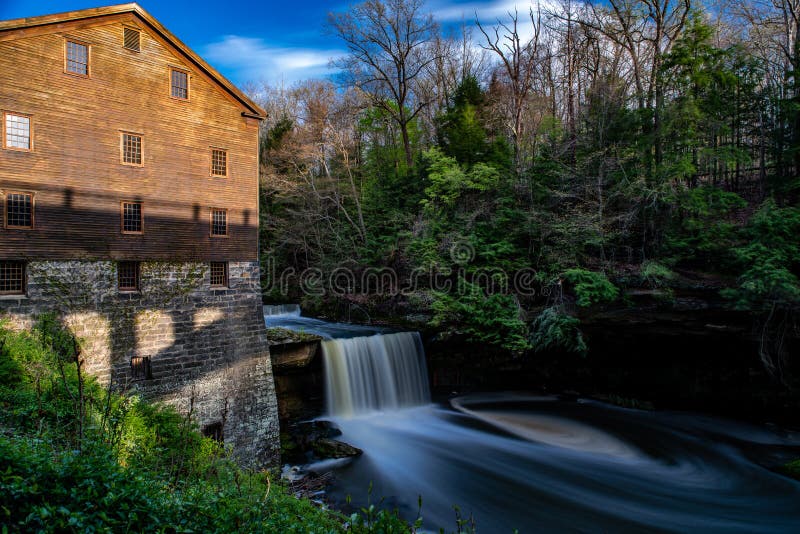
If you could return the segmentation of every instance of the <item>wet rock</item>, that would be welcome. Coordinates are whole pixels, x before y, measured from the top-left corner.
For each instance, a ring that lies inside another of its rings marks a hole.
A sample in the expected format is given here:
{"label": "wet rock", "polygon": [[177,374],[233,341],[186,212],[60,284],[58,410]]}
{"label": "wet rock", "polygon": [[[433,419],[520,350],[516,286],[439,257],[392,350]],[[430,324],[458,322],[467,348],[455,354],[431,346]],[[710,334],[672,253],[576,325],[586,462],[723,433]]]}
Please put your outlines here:
{"label": "wet rock", "polygon": [[315,454],[320,458],[344,458],[360,456],[363,452],[362,450],[340,441],[328,438],[322,438],[313,442],[312,447]]}
{"label": "wet rock", "polygon": [[[282,451],[283,457],[286,461],[303,464],[323,459],[356,456],[356,454],[349,454],[330,456],[325,451],[337,451],[337,447],[331,447],[322,440],[330,440],[342,435],[341,431],[333,422],[322,420],[298,422],[292,425],[281,435]],[[321,440],[323,445],[317,445]],[[335,454],[342,454],[341,450]]]}

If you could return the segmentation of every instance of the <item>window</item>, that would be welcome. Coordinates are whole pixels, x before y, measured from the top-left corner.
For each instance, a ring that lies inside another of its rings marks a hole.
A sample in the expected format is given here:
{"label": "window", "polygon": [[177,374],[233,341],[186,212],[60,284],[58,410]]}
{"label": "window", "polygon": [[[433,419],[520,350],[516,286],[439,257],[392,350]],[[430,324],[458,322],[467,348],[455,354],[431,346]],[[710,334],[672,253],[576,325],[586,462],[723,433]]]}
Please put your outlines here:
{"label": "window", "polygon": [[0,295],[11,295],[15,294],[22,295],[25,291],[25,262],[19,261],[10,261],[0,260]]}
{"label": "window", "polygon": [[227,210],[223,209],[211,209],[211,236],[228,236],[227,215]]}
{"label": "window", "polygon": [[121,218],[122,230],[123,233],[132,233],[139,234],[143,233],[143,216],[142,203],[138,202],[122,202]]}
{"label": "window", "polygon": [[210,262],[210,285],[213,287],[228,287],[228,262]]}
{"label": "window", "polygon": [[6,219],[6,228],[27,229],[33,228],[33,195],[29,193],[8,192],[6,195],[5,209]]}
{"label": "window", "polygon": [[134,380],[147,380],[152,379],[151,364],[151,358],[146,356],[144,357],[132,357],[130,362],[131,368],[131,375]]}
{"label": "window", "polygon": [[212,148],[211,153],[211,175],[216,176],[223,177],[227,176],[227,151],[223,149]]}
{"label": "window", "polygon": [[32,139],[31,116],[6,112],[4,114],[4,135],[3,146],[8,149],[25,150],[32,150]]}
{"label": "window", "polygon": [[139,52],[141,45],[140,31],[131,28],[125,27],[123,32],[123,36],[124,48],[134,51]]}
{"label": "window", "polygon": [[122,163],[125,164],[142,166],[142,136],[137,134],[123,132],[121,138]]}
{"label": "window", "polygon": [[65,44],[66,48],[65,59],[65,72],[84,76],[89,76],[89,46],[75,41],[67,40]]}
{"label": "window", "polygon": [[175,69],[170,69],[171,91],[171,96],[178,99],[188,99],[189,90],[188,81],[188,74],[187,72]]}
{"label": "window", "polygon": [[140,266],[139,262],[133,261],[120,261],[118,264],[118,287],[119,291],[123,291],[130,292],[139,290],[140,274]]}

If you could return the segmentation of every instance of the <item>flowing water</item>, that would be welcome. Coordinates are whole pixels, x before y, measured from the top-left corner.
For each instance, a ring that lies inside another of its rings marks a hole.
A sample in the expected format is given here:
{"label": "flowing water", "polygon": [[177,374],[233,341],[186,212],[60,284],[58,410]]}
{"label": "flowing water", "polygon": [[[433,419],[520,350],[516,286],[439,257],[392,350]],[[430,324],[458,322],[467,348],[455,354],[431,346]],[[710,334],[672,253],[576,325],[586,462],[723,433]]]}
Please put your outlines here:
{"label": "flowing water", "polygon": [[384,498],[383,506],[397,507],[408,520],[416,517],[418,496],[422,496],[422,514],[426,528],[456,530],[454,504],[460,507],[462,517],[474,517],[480,533],[518,532],[800,532],[800,484],[761,466],[764,462],[774,464],[800,455],[800,434],[691,413],[649,412],[619,408],[587,400],[572,401],[514,393],[479,394],[460,397],[443,404],[429,402],[422,347],[417,334],[384,332],[325,323],[313,326],[331,340],[323,342],[329,415],[344,432],[340,439],[365,451],[356,460],[339,462],[331,497],[342,505],[349,494],[357,507],[367,503],[367,488],[372,485],[372,503]]}

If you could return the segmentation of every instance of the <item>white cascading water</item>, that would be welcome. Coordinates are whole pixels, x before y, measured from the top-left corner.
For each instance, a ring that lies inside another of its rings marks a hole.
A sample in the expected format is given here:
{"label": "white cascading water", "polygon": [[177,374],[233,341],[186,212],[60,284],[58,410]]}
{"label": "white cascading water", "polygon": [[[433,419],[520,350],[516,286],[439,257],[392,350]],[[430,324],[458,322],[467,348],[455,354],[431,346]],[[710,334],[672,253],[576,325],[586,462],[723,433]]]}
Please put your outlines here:
{"label": "white cascading water", "polygon": [[263,312],[264,316],[300,316],[301,312],[299,304],[282,304],[278,305],[263,305]]}
{"label": "white cascading water", "polygon": [[418,332],[401,332],[343,339],[331,339],[322,342],[325,372],[327,408],[330,415],[345,417],[377,411],[386,411],[427,404],[430,400],[424,352]]}

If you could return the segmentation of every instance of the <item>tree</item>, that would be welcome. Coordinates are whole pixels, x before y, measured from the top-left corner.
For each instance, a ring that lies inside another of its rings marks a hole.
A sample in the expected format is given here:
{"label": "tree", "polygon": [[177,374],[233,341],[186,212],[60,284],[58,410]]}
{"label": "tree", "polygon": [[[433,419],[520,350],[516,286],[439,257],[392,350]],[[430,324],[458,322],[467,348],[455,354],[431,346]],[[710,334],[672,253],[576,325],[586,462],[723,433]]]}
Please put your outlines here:
{"label": "tree", "polygon": [[539,38],[541,26],[540,16],[531,9],[529,14],[534,34],[531,39],[525,40],[520,34],[518,11],[509,14],[510,22],[498,22],[498,26],[492,29],[491,36],[477,20],[475,21],[483,36],[486,43],[481,45],[485,49],[497,55],[510,90],[510,128],[514,153],[515,170],[520,173],[522,161],[521,150],[525,112],[528,97],[533,87],[535,68],[538,57]]}
{"label": "tree", "polygon": [[329,13],[328,23],[333,32],[346,43],[350,54],[336,63],[345,71],[348,82],[362,91],[397,124],[401,134],[407,167],[413,167],[413,154],[408,124],[429,104],[418,89],[426,67],[436,59],[427,45],[439,30],[431,15],[422,13],[423,0],[369,0],[351,8],[347,13]]}

